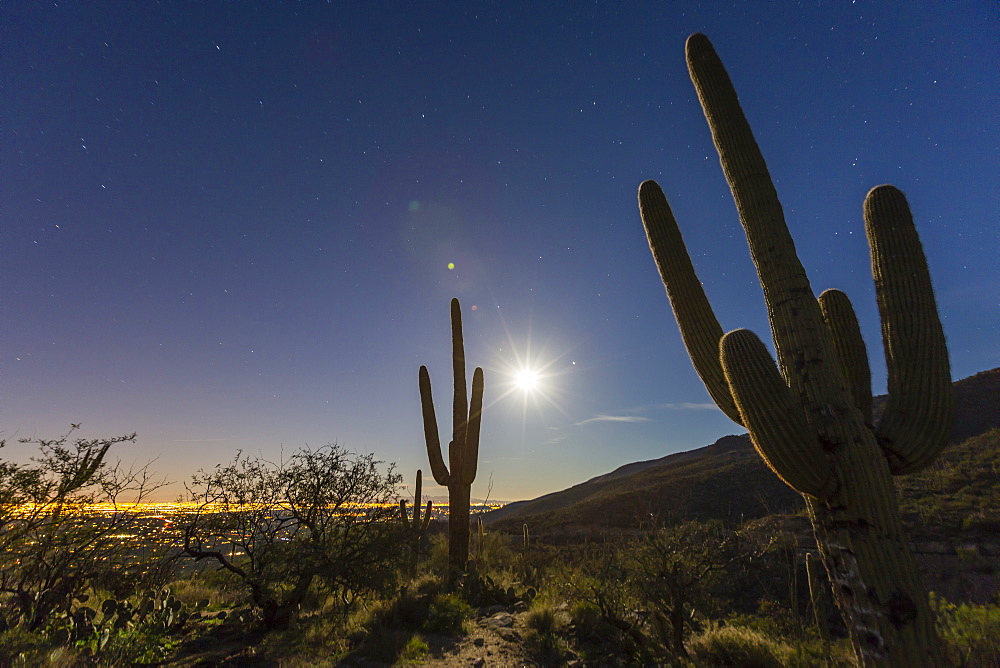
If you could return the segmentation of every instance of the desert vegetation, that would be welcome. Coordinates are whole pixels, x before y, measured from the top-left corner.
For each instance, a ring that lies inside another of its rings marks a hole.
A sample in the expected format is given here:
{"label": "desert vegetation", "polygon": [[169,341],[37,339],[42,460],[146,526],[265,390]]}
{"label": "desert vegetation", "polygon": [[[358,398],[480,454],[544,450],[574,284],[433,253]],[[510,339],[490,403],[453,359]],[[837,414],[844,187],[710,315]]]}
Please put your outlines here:
{"label": "desert vegetation", "polygon": [[740,450],[746,438],[577,489],[571,503],[484,516],[472,513],[471,490],[477,474],[485,378],[477,367],[468,393],[461,307],[452,300],[453,421],[446,465],[427,367],[418,375],[425,441],[432,478],[449,493],[448,518],[434,520],[418,470],[412,507],[401,495],[402,477],[391,464],[333,445],[300,449],[275,461],[244,453],[189,478],[184,508],[152,519],[122,499],[147,499],[159,486],[149,471],[116,464],[115,449],[136,435],[90,440],[73,436],[19,442],[36,453],[26,464],[0,459],[0,665],[359,665],[468,664],[742,666],[936,665],[986,666],[1000,662],[1000,606],[996,584],[1000,495],[995,382],[984,410],[993,412],[982,430],[955,439],[952,411],[982,404],[955,402],[944,339],[923,254],[903,193],[888,185],[872,189],[864,204],[889,372],[889,397],[873,402],[867,354],[852,306],[837,290],[814,296],[797,257],[761,156],[722,64],[704,35],[688,40],[688,63],[744,223],[767,299],[779,365],[755,335],[743,329],[723,335],[691,265],[666,198],[651,180],[640,186],[640,207],[648,238],[694,365],[721,410],[748,430],[753,452]]}
{"label": "desert vegetation", "polygon": [[[145,520],[131,506],[94,513],[89,504],[129,489],[153,489],[148,472],[123,471],[113,460],[115,446],[133,437],[73,441],[70,436],[21,444],[39,453],[29,465],[3,460],[0,483],[4,492],[0,654],[4,665],[187,665],[255,660],[262,665],[462,665],[477,658],[540,665],[853,665],[855,655],[804,519],[804,506],[733,522],[726,495],[742,484],[737,472],[722,470],[716,477],[691,476],[680,465],[668,483],[675,487],[711,485],[718,500],[693,520],[680,504],[675,513],[641,514],[602,525],[600,515],[575,514],[577,532],[557,530],[555,520],[538,515],[494,521],[474,514],[467,565],[457,575],[450,566],[447,521],[427,519],[425,503],[415,528],[412,512],[400,513],[400,475],[370,455],[355,455],[335,445],[298,451],[279,463],[243,455],[190,478],[188,510],[171,516],[170,526]],[[994,665],[1000,655],[1000,610],[995,591],[997,560],[994,533],[1000,490],[996,477],[1000,432],[996,428],[947,448],[936,465],[900,484],[901,513],[908,527],[922,526],[915,552],[933,591],[929,600],[941,640],[940,650],[951,665]],[[723,455],[708,453],[703,466],[725,461]],[[930,545],[946,546],[932,555]]]}

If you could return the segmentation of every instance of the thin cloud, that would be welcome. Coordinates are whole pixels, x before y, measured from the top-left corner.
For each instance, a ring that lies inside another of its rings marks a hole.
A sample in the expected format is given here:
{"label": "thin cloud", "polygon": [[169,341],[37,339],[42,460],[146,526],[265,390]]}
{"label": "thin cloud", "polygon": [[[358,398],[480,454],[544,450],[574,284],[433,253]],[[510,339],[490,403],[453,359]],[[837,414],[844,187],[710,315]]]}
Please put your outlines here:
{"label": "thin cloud", "polygon": [[650,421],[650,418],[638,416],[621,416],[605,415],[601,414],[591,418],[575,423],[575,426],[579,426],[590,423],[599,422],[622,422],[629,423]]}
{"label": "thin cloud", "polygon": [[716,404],[710,402],[704,403],[682,402],[680,403],[668,403],[661,405],[665,408],[673,410],[720,410]]}

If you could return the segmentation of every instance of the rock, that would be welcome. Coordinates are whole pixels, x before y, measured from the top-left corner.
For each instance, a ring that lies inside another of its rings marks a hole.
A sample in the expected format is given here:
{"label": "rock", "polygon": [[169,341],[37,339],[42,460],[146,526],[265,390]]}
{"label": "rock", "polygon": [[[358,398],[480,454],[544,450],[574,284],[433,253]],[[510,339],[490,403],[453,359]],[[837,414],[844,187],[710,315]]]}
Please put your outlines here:
{"label": "rock", "polygon": [[510,613],[504,612],[498,612],[484,621],[484,625],[488,628],[496,630],[502,627],[512,628],[514,624],[514,618]]}
{"label": "rock", "polygon": [[528,607],[527,603],[523,601],[518,601],[513,605],[512,610],[515,613],[522,613],[527,611]]}
{"label": "rock", "polygon": [[478,637],[474,639],[473,644],[478,647],[483,647],[485,644],[485,639],[481,637]]}
{"label": "rock", "polygon": [[505,641],[512,642],[519,642],[521,639],[520,635],[512,628],[508,627],[499,627],[493,630]]}
{"label": "rock", "polygon": [[485,666],[486,662],[484,658],[481,657],[474,660],[471,665],[475,668],[482,668]]}
{"label": "rock", "polygon": [[497,604],[482,608],[477,611],[478,616],[485,617],[489,617],[499,612],[507,612],[507,606],[501,604]]}

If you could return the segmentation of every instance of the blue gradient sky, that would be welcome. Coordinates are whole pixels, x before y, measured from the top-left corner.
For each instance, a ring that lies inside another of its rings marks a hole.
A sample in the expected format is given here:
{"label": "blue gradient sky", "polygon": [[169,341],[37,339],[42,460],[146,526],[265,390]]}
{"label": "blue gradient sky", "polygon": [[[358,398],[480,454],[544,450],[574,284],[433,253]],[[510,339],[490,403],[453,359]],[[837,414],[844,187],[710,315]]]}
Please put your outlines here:
{"label": "blue gradient sky", "polygon": [[[0,429],[6,438],[56,435],[78,421],[93,436],[139,431],[138,443],[119,452],[178,482],[243,450],[277,459],[280,451],[332,441],[397,463],[409,482],[418,466],[427,472],[417,388],[418,366],[429,365],[441,419],[448,417],[450,393],[449,299],[462,299],[469,363],[486,369],[486,403],[476,495],[511,501],[561,489],[626,463],[698,447],[741,429],[714,410],[686,355],[644,238],[635,200],[639,182],[654,177],[664,187],[723,328],[750,327],[769,340],[762,296],[734,208],[683,60],[684,39],[705,31],[726,63],[767,160],[814,291],[838,286],[854,300],[872,356],[875,388],[884,392],[885,373],[860,205],[868,188],[889,181],[907,193],[927,253],[957,379],[1000,364],[998,197],[999,8],[995,2],[614,3],[10,2],[0,4],[0,262]],[[542,368],[546,377],[533,395],[511,390],[511,372],[521,365]],[[8,445],[9,456],[26,456],[25,447]]]}

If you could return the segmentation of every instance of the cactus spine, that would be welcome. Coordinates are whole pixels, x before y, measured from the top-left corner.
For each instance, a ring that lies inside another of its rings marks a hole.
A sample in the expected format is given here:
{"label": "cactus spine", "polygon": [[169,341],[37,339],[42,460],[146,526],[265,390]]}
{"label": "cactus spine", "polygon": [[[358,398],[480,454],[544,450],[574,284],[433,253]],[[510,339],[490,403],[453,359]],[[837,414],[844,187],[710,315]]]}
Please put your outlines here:
{"label": "cactus spine", "polygon": [[453,405],[453,436],[449,446],[449,469],[443,459],[433,401],[429,374],[425,366],[420,366],[419,383],[426,446],[434,480],[449,489],[449,582],[453,583],[458,574],[463,571],[469,554],[471,485],[476,477],[484,384],[482,368],[476,367],[473,377],[471,403],[467,397],[465,357],[460,304],[456,298],[451,303],[454,390]]}
{"label": "cactus spine", "polygon": [[741,218],[765,296],[778,362],[777,369],[762,341],[745,329],[724,335],[694,271],[666,198],[657,184],[647,180],[639,188],[639,206],[649,243],[692,362],[715,401],[725,414],[748,429],[756,450],[779,477],[804,496],[835,599],[847,621],[858,662],[865,665],[941,666],[943,658],[933,619],[900,519],[891,475],[916,471],[930,463],[945,444],[952,420],[953,404],[948,356],[924,256],[904,195],[892,186],[877,186],[866,197],[864,210],[887,362],[890,399],[880,425],[872,427],[870,378],[866,352],[853,309],[845,294],[830,289],[816,299],[795,250],[769,173],[724,67],[706,36],[695,34],[687,42],[688,66]]}
{"label": "cactus spine", "polygon": [[423,537],[429,525],[432,512],[432,501],[428,500],[422,517],[421,513],[422,471],[418,469],[416,475],[413,516],[411,520],[407,508],[407,503],[405,499],[400,499],[400,516],[402,524],[409,537],[410,545],[410,568],[411,574],[415,573],[419,557]]}

